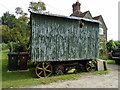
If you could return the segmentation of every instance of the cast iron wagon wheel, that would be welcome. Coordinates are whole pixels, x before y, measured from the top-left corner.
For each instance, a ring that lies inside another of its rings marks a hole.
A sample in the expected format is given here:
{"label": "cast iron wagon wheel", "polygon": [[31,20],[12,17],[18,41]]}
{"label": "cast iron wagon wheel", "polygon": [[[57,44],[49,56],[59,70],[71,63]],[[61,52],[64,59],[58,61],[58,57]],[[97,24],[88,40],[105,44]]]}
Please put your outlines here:
{"label": "cast iron wagon wheel", "polygon": [[96,70],[96,66],[94,62],[89,63],[88,61],[85,66],[86,70],[86,71],[90,72],[91,71],[95,71]]}
{"label": "cast iron wagon wheel", "polygon": [[40,77],[49,77],[52,73],[52,65],[50,63],[46,62],[42,62],[38,64],[37,63],[36,70],[35,71],[37,76]]}

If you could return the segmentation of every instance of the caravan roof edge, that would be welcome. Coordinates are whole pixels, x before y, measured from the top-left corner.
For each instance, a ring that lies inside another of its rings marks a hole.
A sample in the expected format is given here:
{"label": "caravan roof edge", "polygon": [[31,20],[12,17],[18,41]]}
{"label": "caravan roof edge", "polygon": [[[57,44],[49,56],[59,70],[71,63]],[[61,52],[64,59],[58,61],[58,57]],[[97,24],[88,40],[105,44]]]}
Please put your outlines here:
{"label": "caravan roof edge", "polygon": [[55,14],[50,13],[41,11],[29,11],[30,13],[42,15],[49,16],[57,17],[61,18],[65,18],[77,20],[81,20],[90,22],[99,23],[100,25],[101,22],[97,20],[90,19],[78,17],[72,16],[67,16],[63,15]]}

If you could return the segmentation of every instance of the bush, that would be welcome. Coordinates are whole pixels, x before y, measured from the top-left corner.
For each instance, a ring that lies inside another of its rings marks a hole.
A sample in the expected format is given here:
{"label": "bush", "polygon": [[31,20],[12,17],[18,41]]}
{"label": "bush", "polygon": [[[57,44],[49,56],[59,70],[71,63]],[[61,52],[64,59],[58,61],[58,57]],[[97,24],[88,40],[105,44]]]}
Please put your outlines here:
{"label": "bush", "polygon": [[118,47],[116,48],[120,48],[120,41],[114,41],[116,46]]}
{"label": "bush", "polygon": [[106,45],[107,47],[107,51],[110,52],[112,52],[110,51],[114,48],[118,48],[115,43],[115,41],[111,40],[109,41],[108,41]]}
{"label": "bush", "polygon": [[14,51],[17,52],[27,52],[28,48],[26,44],[18,43],[16,43],[12,46],[14,47]]}
{"label": "bush", "polygon": [[18,42],[9,42],[8,44],[8,48],[10,52],[24,52],[28,51],[28,45],[27,44],[23,44]]}
{"label": "bush", "polygon": [[8,44],[9,50],[10,52],[14,52],[14,47],[12,46],[16,43],[14,42],[9,42]]}
{"label": "bush", "polygon": [[0,46],[1,51],[2,50],[6,50],[9,49],[8,46],[9,45],[5,43],[1,43]]}

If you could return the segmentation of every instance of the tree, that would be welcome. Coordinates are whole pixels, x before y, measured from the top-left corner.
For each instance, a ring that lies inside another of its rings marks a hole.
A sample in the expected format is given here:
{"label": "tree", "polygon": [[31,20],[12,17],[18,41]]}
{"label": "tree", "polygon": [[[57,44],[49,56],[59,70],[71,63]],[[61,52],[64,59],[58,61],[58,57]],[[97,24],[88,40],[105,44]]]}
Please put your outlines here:
{"label": "tree", "polygon": [[107,47],[107,51],[110,52],[113,48],[117,48],[117,47],[114,41],[113,40],[109,40],[111,41],[108,41],[106,45]]}
{"label": "tree", "polygon": [[0,25],[0,27],[2,31],[2,41],[4,42],[8,42],[9,40],[8,41],[9,37],[9,33],[8,26],[6,25]]}
{"label": "tree", "polygon": [[7,43],[13,41],[15,40],[13,39],[15,38],[11,37],[11,32],[10,28],[6,25],[0,25],[0,27],[2,31],[2,42]]}
{"label": "tree", "polygon": [[24,12],[21,7],[16,7],[15,12],[15,13],[20,15],[25,16],[28,14]]}
{"label": "tree", "polygon": [[15,13],[18,14],[23,14],[23,11],[21,7],[18,7],[14,10],[16,10]]}
{"label": "tree", "polygon": [[15,27],[11,29],[11,32],[12,38],[13,36],[16,43],[14,45],[14,51],[18,52],[23,51],[27,51],[29,42],[30,34],[30,30],[29,17],[27,17],[23,10],[21,10],[23,9],[18,7],[14,10],[16,10],[16,14],[19,14],[20,16],[14,20],[15,26]]}
{"label": "tree", "polygon": [[7,12],[6,13],[5,12],[1,18],[2,22],[2,25],[7,25],[10,29],[14,27],[15,26],[15,22],[14,24],[13,21],[15,18],[14,14],[9,14],[11,13]]}
{"label": "tree", "polygon": [[44,2],[38,1],[40,2],[30,2],[29,6],[29,10],[30,9],[34,11],[39,11],[46,10],[46,6]]}
{"label": "tree", "polygon": [[[23,8],[17,7],[15,10],[16,14],[20,15],[19,16],[17,19],[15,16],[8,13],[5,13],[4,17],[3,15],[3,19],[5,19],[7,17],[8,20],[4,20],[5,23],[2,25],[0,25],[0,28],[2,28],[2,40],[4,43],[8,43],[8,44],[10,51],[17,51],[15,52],[23,51],[27,51],[29,42],[30,34],[30,30],[29,17],[25,16],[28,14],[24,13],[25,12],[21,9]],[[13,26],[9,28],[8,24],[9,25],[11,25],[11,23],[15,24]],[[14,16],[14,19],[11,19],[11,16]],[[9,21],[10,20],[12,21]]]}

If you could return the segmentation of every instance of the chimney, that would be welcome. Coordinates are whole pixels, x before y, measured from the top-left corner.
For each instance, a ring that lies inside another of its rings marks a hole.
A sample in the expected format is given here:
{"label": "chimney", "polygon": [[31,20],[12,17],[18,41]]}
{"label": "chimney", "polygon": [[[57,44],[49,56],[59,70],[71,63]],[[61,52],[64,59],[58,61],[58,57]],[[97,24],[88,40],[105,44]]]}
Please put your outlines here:
{"label": "chimney", "polygon": [[77,0],[76,3],[75,3],[72,5],[73,9],[73,13],[78,12],[80,12],[80,8],[81,4],[80,5],[79,0]]}

